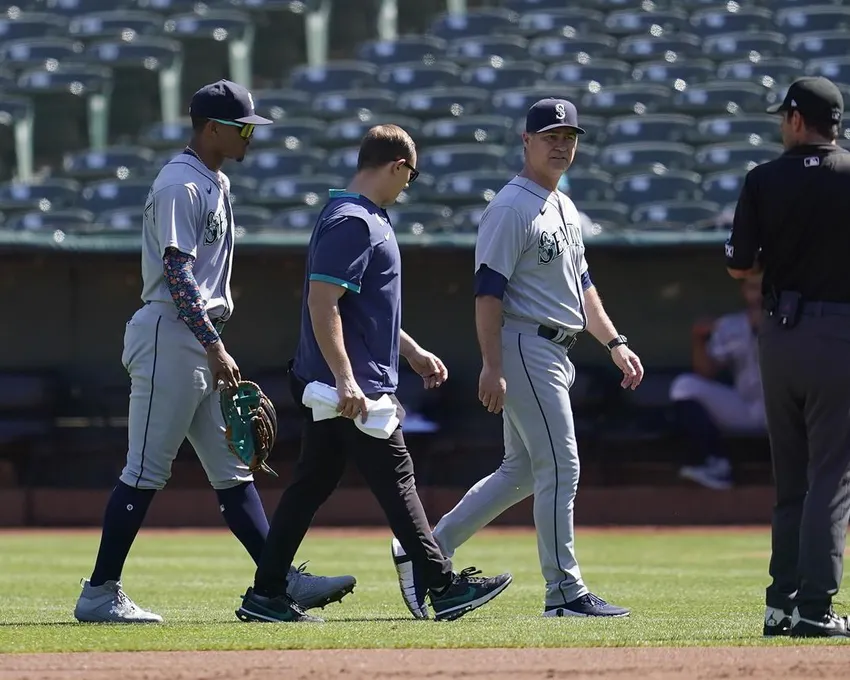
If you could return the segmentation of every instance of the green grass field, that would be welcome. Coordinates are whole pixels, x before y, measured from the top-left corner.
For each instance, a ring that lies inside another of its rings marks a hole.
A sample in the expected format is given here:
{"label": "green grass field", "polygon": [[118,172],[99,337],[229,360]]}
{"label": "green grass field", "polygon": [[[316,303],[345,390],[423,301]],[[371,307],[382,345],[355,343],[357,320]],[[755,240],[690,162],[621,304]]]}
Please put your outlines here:
{"label": "green grass field", "polygon": [[578,552],[589,587],[607,599],[634,608],[630,620],[550,620],[541,618],[543,588],[533,533],[482,532],[461,549],[455,559],[457,569],[473,564],[487,573],[512,571],[515,582],[493,603],[455,622],[413,621],[401,601],[389,552],[387,532],[371,531],[364,535],[312,532],[298,555],[316,573],[353,573],[359,581],[354,594],[319,613],[327,623],[312,625],[249,625],[238,622],[233,613],[253,575],[253,564],[229,533],[141,532],[124,573],[125,589],[140,605],[164,615],[166,624],[151,626],[97,626],[77,624],[72,615],[81,577],[88,576],[99,538],[97,532],[0,533],[0,652],[249,649],[384,648],[751,645],[784,644],[789,641],[764,641],[760,634],[769,541],[768,529],[703,532],[625,532],[578,530]]}

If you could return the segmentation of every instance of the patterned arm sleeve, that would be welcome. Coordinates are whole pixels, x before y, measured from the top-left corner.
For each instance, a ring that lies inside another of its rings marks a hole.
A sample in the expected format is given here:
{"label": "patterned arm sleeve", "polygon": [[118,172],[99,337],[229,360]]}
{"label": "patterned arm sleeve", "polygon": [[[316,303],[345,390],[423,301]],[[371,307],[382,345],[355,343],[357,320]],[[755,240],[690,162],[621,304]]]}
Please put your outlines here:
{"label": "patterned arm sleeve", "polygon": [[219,337],[205,309],[205,305],[193,273],[194,258],[172,247],[168,247],[163,258],[165,281],[174,302],[178,310],[178,315],[187,325],[201,344],[205,348],[219,341]]}

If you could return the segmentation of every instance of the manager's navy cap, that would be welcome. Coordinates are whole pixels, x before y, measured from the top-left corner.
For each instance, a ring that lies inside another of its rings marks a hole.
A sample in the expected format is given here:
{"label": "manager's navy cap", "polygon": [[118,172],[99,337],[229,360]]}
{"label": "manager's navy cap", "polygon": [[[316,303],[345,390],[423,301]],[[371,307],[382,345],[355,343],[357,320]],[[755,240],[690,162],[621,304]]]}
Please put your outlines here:
{"label": "manager's navy cap", "polygon": [[192,97],[189,108],[189,112],[192,117],[216,119],[247,124],[262,125],[273,124],[272,120],[256,115],[252,96],[248,90],[242,86],[228,80],[223,79],[200,88]]}
{"label": "manager's navy cap", "polygon": [[775,113],[789,111],[799,111],[803,117],[815,122],[823,122],[840,123],[842,119],[844,110],[844,103],[842,93],[834,83],[825,77],[803,77],[793,82],[790,86],[783,101],[768,108],[768,113]]}
{"label": "manager's navy cap", "polygon": [[561,127],[568,127],[576,130],[578,134],[585,134],[585,130],[578,126],[578,119],[576,107],[571,102],[562,99],[548,98],[539,101],[532,105],[527,114],[526,121],[526,133],[538,133]]}

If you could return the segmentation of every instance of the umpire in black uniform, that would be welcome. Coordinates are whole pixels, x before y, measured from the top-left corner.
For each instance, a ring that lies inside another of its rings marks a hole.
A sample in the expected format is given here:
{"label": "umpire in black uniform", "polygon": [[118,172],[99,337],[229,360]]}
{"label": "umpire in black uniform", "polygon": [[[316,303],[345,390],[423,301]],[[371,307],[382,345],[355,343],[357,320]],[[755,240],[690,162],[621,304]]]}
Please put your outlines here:
{"label": "umpire in black uniform", "polygon": [[779,114],[785,152],[775,160],[756,167],[747,174],[736,209],[732,230],[725,249],[728,272],[736,279],[762,270],[766,318],[760,330],[759,352],[776,491],[772,525],[772,554],[769,568],[772,581],[766,591],[765,635],[789,635],[797,637],[850,637],[848,617],[835,614],[832,602],[840,587],[850,506],[850,276],[846,267],[850,249],[850,153],[836,145],[844,109],[842,94],[832,82],[822,77],[806,77],[793,82],[783,102],[767,110]]}

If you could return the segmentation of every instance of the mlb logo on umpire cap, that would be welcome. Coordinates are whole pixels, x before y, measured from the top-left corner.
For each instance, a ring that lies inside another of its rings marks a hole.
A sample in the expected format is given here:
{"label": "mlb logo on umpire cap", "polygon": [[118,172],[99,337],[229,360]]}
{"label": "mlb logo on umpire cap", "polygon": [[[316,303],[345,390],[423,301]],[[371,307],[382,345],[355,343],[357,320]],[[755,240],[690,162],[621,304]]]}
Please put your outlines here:
{"label": "mlb logo on umpire cap", "polygon": [[533,134],[547,131],[560,127],[567,127],[573,129],[579,134],[585,134],[585,130],[579,127],[576,107],[570,102],[566,100],[553,98],[548,98],[539,101],[530,107],[526,119],[526,132]]}

